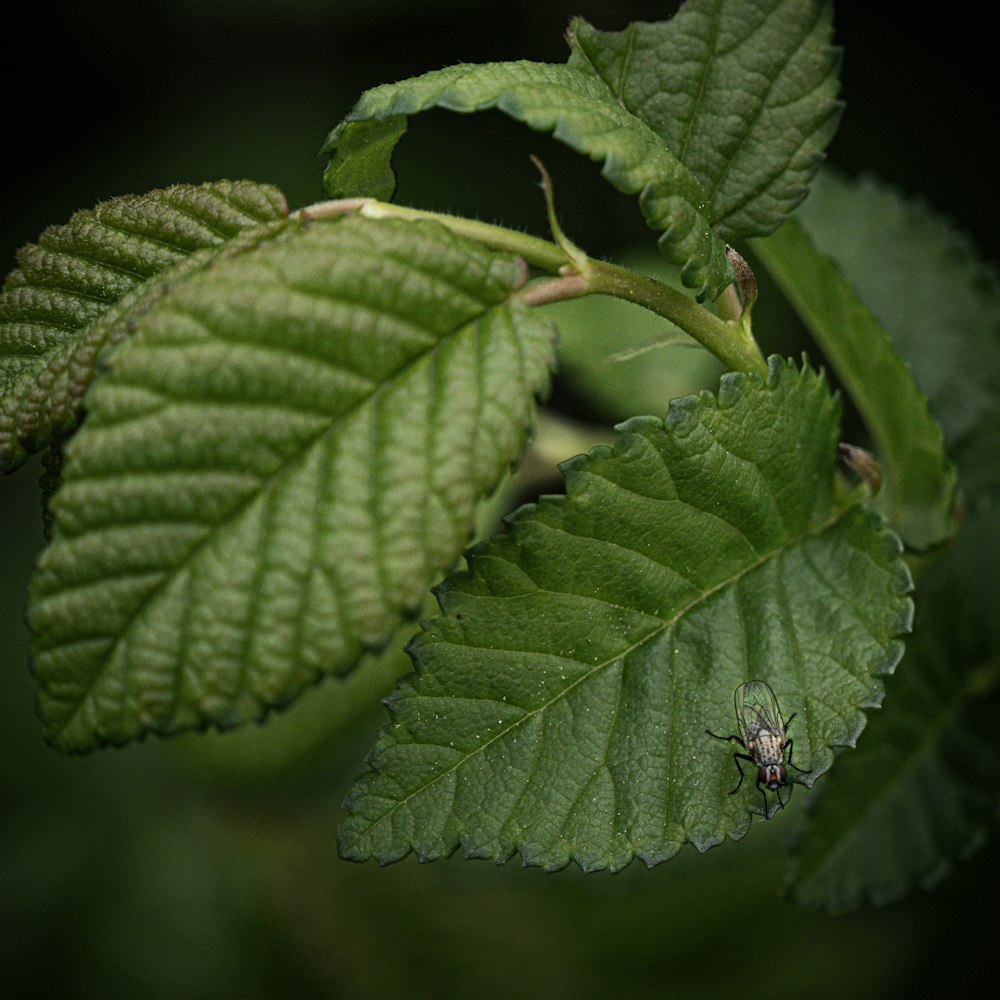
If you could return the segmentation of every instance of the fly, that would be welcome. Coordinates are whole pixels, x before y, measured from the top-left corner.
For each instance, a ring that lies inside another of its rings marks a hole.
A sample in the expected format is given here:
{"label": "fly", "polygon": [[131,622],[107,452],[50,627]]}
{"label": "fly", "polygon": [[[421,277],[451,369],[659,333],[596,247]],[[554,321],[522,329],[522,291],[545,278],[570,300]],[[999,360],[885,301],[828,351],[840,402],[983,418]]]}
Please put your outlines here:
{"label": "fly", "polygon": [[770,819],[765,788],[776,793],[780,808],[786,804],[780,797],[780,788],[788,785],[785,755],[787,749],[787,765],[795,767],[791,760],[793,740],[787,736],[789,726],[796,712],[784,722],[776,697],[768,684],[759,680],[751,680],[736,688],[734,698],[739,734],[720,736],[706,729],[706,733],[721,741],[735,741],[747,752],[734,752],[733,758],[740,772],[739,782],[729,794],[735,794],[741,787],[745,774],[739,761],[746,760],[758,767],[756,786],[761,792],[764,803],[764,816]]}

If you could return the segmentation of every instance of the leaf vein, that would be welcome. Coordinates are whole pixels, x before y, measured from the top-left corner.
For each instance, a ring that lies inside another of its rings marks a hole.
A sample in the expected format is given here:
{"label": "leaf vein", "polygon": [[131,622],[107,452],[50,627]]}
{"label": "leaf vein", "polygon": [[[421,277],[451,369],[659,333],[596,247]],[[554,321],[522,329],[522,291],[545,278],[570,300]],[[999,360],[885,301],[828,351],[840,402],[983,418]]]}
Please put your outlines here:
{"label": "leaf vein", "polygon": [[[713,224],[720,228],[724,220],[758,198],[788,167],[784,164],[776,165],[758,184],[748,190],[744,187],[742,194],[737,198],[733,207],[725,210],[715,208],[716,197],[727,179],[732,168],[739,158],[741,150],[753,134],[755,127],[767,109],[766,96],[772,92],[780,78],[780,74],[768,81],[751,115],[741,117],[742,134],[726,159],[721,171],[715,179],[708,198],[713,207]],[[822,7],[818,3],[814,8],[814,20],[800,35],[797,41],[797,47],[801,46],[802,42],[815,28],[822,16]],[[776,7],[757,27],[757,31],[762,31],[768,18],[780,16]],[[826,81],[820,80],[810,93],[820,90]],[[744,42],[748,42],[753,36],[751,32]],[[819,122],[814,129],[819,130],[823,125]]]}

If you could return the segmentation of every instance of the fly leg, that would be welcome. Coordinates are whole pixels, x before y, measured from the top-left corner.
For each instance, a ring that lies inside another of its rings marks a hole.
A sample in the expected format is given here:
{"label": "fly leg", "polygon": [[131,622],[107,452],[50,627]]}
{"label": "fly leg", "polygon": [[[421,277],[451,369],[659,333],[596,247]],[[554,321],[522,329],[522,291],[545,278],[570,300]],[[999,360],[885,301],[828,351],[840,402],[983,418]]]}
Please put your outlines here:
{"label": "fly leg", "polygon": [[[731,795],[736,793],[740,787],[745,776],[739,760],[746,760],[753,763],[753,758],[747,753],[734,752],[733,758],[740,773],[740,779],[736,786],[729,794]],[[747,749],[745,744],[739,735],[720,736],[706,729],[705,732],[712,737],[724,742],[735,742],[745,750]]]}
{"label": "fly leg", "polygon": [[[765,819],[769,819],[767,798],[766,793],[761,781],[758,779],[756,786],[761,793],[763,802]],[[784,808],[784,803],[781,798],[780,793],[780,789],[776,789],[776,795],[780,808]]]}
{"label": "fly leg", "polygon": [[[801,773],[809,773],[809,772],[800,768],[792,762],[793,739],[789,739],[787,742],[788,757],[787,762],[788,765],[794,768]],[[787,725],[786,730],[787,732]]]}
{"label": "fly leg", "polygon": [[[745,774],[740,763],[740,759],[755,763],[751,755],[734,752],[733,758],[740,773],[740,778],[737,784],[728,794],[731,795],[735,794],[739,789],[745,776]],[[737,737],[730,737],[734,739]],[[760,784],[758,780],[758,786]]]}

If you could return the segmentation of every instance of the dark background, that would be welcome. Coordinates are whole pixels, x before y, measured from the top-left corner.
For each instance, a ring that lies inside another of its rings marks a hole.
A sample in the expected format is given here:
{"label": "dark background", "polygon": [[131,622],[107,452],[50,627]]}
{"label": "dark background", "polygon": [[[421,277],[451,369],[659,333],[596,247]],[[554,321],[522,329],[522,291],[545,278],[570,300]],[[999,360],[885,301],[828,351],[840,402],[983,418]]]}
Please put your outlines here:
{"label": "dark background", "polygon": [[[4,31],[6,210],[1,218],[4,254],[35,236],[40,228],[100,199],[171,183],[243,176],[279,185],[295,208],[321,197],[321,163],[315,150],[363,89],[457,62],[525,58],[561,62],[567,53],[561,34],[574,13],[609,31],[636,19],[656,20],[676,3],[635,0],[543,0],[167,0],[163,3],[126,5],[107,1],[78,4],[38,4],[20,9],[21,25]],[[932,17],[914,5],[842,3],[835,8],[836,40],[846,49],[842,91],[848,107],[829,158],[851,173],[868,168],[952,214],[995,257],[995,197],[987,167],[998,130],[994,54],[996,20],[991,3],[955,0]],[[541,211],[524,150],[536,150],[551,160],[562,148],[494,114],[458,119],[441,111],[432,126],[418,117],[401,149],[414,163],[402,176],[426,171],[412,193],[428,188],[483,215],[537,221]],[[627,217],[615,225],[606,215],[591,220],[591,228],[613,244],[643,231],[635,206],[623,199],[612,212]],[[452,134],[461,154],[450,161],[439,150]],[[581,164],[598,191],[597,168]],[[594,209],[586,190],[575,200]],[[585,211],[573,220],[579,230],[588,220]]]}
{"label": "dark background", "polygon": [[[649,873],[636,864],[619,876],[542,873],[453,860],[426,867],[408,861],[386,870],[337,861],[334,834],[341,800],[385,716],[377,706],[306,755],[296,770],[245,766],[232,753],[216,767],[188,741],[160,742],[68,760],[43,746],[34,712],[22,614],[32,561],[41,543],[33,465],[0,483],[0,982],[58,996],[379,996],[711,997],[743,993],[863,997],[924,996],[937,986],[954,990],[982,964],[998,879],[989,847],[940,889],[885,908],[839,917],[802,913],[780,898],[785,827],[776,822],[703,857],[691,851]],[[99,3],[25,5],[3,30],[5,208],[0,215],[0,254],[10,268],[16,248],[44,228],[102,199],[173,183],[245,177],[278,185],[295,208],[322,198],[320,143],[364,88],[461,61],[566,58],[561,32],[575,13],[608,30],[664,16],[675,5],[637,2],[405,0],[167,0],[159,5]],[[959,1],[929,9],[907,4],[839,3],[834,23],[845,54],[842,92],[848,106],[829,158],[851,175],[867,169],[953,216],[993,261],[997,257],[994,145],[997,128],[993,4]],[[400,200],[545,232],[544,212],[528,153],[540,154],[556,178],[562,222],[575,240],[597,255],[649,237],[635,204],[606,187],[596,166],[495,113],[465,117],[436,112],[417,117],[399,150]]]}

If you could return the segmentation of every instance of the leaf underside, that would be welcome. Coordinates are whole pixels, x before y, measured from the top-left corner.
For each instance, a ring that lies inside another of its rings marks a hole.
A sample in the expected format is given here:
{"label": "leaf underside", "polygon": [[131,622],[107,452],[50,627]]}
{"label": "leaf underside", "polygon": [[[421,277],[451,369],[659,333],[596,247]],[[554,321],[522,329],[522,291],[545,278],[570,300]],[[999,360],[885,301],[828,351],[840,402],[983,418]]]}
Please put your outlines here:
{"label": "leaf underside", "polygon": [[572,51],[568,65],[517,62],[454,66],[365,92],[343,122],[330,133],[321,151],[331,155],[323,183],[330,197],[391,197],[395,184],[390,158],[406,127],[406,116],[436,107],[467,113],[495,108],[539,131],[546,132],[602,165],[603,176],[619,191],[637,196],[648,226],[662,233],[658,243],[665,259],[679,267],[684,284],[697,291],[699,298],[715,298],[733,278],[725,254],[725,241],[773,231],[801,199],[837,124],[838,53],[830,47],[830,5],[809,0],[772,0],[766,3],[689,0],[670,22],[633,25],[624,32],[599,32],[577,18],[567,34]]}
{"label": "leaf underside", "polygon": [[[767,240],[756,241],[754,248],[808,326],[836,370],[872,434],[874,446],[886,468],[891,520],[907,545],[920,551],[945,542],[955,532],[954,507],[957,475],[945,449],[944,435],[913,375],[910,364],[895,350],[889,333],[894,321],[892,311],[882,308],[885,324],[860,297],[854,282],[846,276],[837,261],[819,252],[809,234],[814,229],[820,236],[842,224],[843,217],[858,217],[861,204],[852,204],[845,191],[825,212],[815,207],[804,213],[805,224],[796,218]],[[902,302],[907,296],[908,277],[901,273],[895,281],[884,275]],[[826,177],[815,186],[830,200],[829,188],[839,186]],[[868,266],[876,266],[876,258],[870,258]]]}
{"label": "leaf underside", "polygon": [[[711,233],[705,194],[694,177],[649,128],[624,109],[600,81],[564,66],[522,61],[476,65],[459,65],[365,92],[346,119],[328,137],[322,151],[333,156],[324,176],[325,191],[332,197],[369,196],[387,198],[395,185],[388,158],[406,126],[403,117],[436,107],[467,113],[495,108],[537,130],[552,132],[555,137],[590,158],[604,163],[603,173],[615,187],[627,194],[639,194],[643,214],[652,228],[664,231],[659,244],[665,258],[681,267],[686,285],[715,296],[731,280],[723,241]],[[362,150],[366,171],[356,170],[350,159]]]}
{"label": "leaf underside", "polygon": [[123,338],[137,315],[161,292],[162,284],[214,259],[222,249],[239,241],[249,231],[262,235],[288,216],[284,197],[275,188],[246,181],[222,181],[203,185],[178,185],[137,196],[122,196],[75,214],[67,224],[46,229],[36,243],[23,247],[17,255],[18,267],[7,276],[0,298],[0,470],[10,471],[57,436],[73,430],[79,421],[81,403],[103,349]]}
{"label": "leaf underside", "polygon": [[326,673],[348,671],[365,651],[383,647],[401,620],[416,613],[428,589],[467,544],[476,505],[517,457],[531,422],[533,395],[545,387],[553,350],[551,326],[508,300],[524,279],[520,262],[455,237],[437,224],[351,219],[292,223],[278,235],[169,287],[109,358],[109,367],[89,393],[87,420],[68,446],[64,484],[53,504],[58,531],[39,564],[31,589],[30,619],[45,735],[57,746],[73,751],[186,728],[223,727],[259,717]]}
{"label": "leaf underside", "polygon": [[751,775],[737,795],[728,795],[738,778],[731,750],[704,732],[734,733],[733,690],[751,676],[769,681],[787,718],[794,712],[795,762],[814,777],[829,766],[835,745],[852,745],[864,724],[864,709],[882,701],[882,674],[893,670],[911,611],[898,540],[861,506],[842,503],[834,481],[838,410],[821,377],[772,358],[767,384],[755,376],[726,375],[718,398],[708,393],[672,402],[666,421],[638,417],[620,426],[618,444],[564,464],[568,493],[523,509],[510,519],[510,533],[471,551],[468,572],[454,575],[438,590],[442,611],[410,645],[417,674],[401,683],[389,702],[394,722],[382,735],[351,795],[339,837],[343,857],[389,863],[414,851],[421,861],[446,856],[461,846],[467,856],[505,862],[518,851],[525,863],[555,870],[574,860],[585,870],[622,868],[637,856],[650,866],[668,859],[687,841],[702,850],[745,833],[763,802]]}

